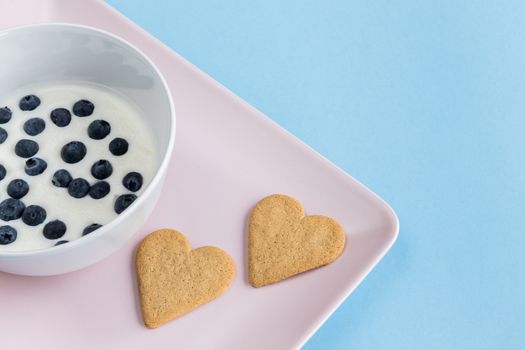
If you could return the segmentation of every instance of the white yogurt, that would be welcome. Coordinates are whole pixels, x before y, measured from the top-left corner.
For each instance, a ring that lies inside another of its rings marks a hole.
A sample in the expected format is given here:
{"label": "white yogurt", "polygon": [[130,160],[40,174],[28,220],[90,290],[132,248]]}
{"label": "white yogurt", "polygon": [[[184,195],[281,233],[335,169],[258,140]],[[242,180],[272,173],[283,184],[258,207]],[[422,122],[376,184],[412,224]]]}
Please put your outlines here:
{"label": "white yogurt", "polygon": [[[11,120],[7,123],[0,126],[8,132],[8,138],[0,147],[0,163],[7,169],[7,175],[0,183],[0,201],[9,198],[6,191],[8,183],[13,179],[20,178],[28,182],[30,188],[28,194],[21,199],[25,205],[40,205],[47,211],[46,221],[38,226],[28,226],[21,219],[5,222],[0,220],[0,225],[9,225],[16,229],[18,234],[17,238],[12,244],[0,245],[0,250],[14,251],[40,249],[53,246],[60,240],[74,240],[80,238],[85,227],[93,223],[106,224],[118,216],[113,209],[115,199],[121,194],[132,193],[122,185],[123,176],[132,171],[138,172],[145,178],[141,189],[134,193],[139,197],[154,175],[157,162],[153,133],[139,109],[133,102],[105,87],[83,83],[69,84],[48,84],[25,87],[0,98],[0,107],[8,106],[13,112]],[[93,163],[101,159],[107,159],[113,166],[113,174],[105,180],[111,185],[111,191],[106,197],[97,200],[88,196],[78,199],[69,195],[67,189],[54,186],[51,181],[56,169],[67,169],[74,178],[83,177],[91,184],[99,181],[92,176],[90,170]],[[35,156],[46,161],[48,165],[44,173],[36,176],[29,176],[24,172],[25,160],[14,153],[15,143],[21,139],[30,139],[36,141],[40,148]],[[83,160],[75,164],[67,164],[61,158],[60,154],[62,146],[71,141],[81,141],[86,145],[87,153]],[[106,120],[111,126],[111,133],[102,140],[92,140],[86,132],[90,123],[98,119]],[[67,225],[66,235],[56,240],[50,240],[44,237],[43,232],[44,224],[57,218]],[[50,112],[56,108],[66,108],[72,113],[71,122],[67,127],[58,127],[50,120]],[[45,120],[46,126],[43,132],[35,136],[28,136],[23,129],[24,122],[33,117],[39,117]],[[78,117],[73,114],[72,107],[75,102],[82,99],[90,100],[95,106],[93,114],[87,117]],[[129,141],[129,151],[121,156],[115,156],[109,151],[108,144],[116,137],[121,137]],[[33,111],[21,111],[18,106],[19,101],[24,95],[34,94],[40,98],[42,104]]]}

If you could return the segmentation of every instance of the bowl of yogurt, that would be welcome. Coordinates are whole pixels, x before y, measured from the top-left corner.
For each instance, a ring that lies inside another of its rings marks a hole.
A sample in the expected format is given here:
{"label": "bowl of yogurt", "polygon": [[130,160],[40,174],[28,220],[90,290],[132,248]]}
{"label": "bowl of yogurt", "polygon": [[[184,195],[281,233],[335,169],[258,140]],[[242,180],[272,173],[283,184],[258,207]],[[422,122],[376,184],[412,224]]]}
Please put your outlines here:
{"label": "bowl of yogurt", "polygon": [[0,32],[0,83],[0,271],[24,275],[43,276],[75,271],[103,259],[123,245],[145,222],[159,197],[173,149],[175,134],[175,113],[169,89],[162,75],[150,59],[130,43],[110,33],[94,28],[72,24],[52,23],[20,27]]}

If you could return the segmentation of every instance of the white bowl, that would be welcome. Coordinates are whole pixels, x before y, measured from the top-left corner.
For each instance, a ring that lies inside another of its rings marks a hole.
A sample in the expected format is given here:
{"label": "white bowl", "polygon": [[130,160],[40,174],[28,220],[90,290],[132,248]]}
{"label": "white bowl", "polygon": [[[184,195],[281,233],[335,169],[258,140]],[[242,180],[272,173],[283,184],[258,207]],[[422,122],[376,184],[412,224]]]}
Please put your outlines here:
{"label": "white bowl", "polygon": [[168,86],[159,71],[151,61],[133,45],[114,35],[97,29],[78,25],[52,23],[15,28],[0,32],[0,96],[14,89],[36,83],[58,81],[81,81],[101,84],[117,91],[131,99],[144,111],[153,130],[157,142],[158,160],[155,176],[135,202],[114,220],[89,235],[62,245],[46,249],[26,251],[0,251],[0,270],[16,274],[39,276],[60,274],[80,269],[96,262],[106,257],[123,245],[143,224],[151,212],[160,194],[173,149],[175,133],[175,113]]}

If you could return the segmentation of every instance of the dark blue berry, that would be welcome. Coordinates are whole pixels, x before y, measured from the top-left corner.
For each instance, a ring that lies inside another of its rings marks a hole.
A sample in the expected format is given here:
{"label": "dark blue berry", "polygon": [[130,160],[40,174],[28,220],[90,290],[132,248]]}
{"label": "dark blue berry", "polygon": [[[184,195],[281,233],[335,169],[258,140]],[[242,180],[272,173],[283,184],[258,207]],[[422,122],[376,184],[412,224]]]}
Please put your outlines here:
{"label": "dark blue berry", "polygon": [[72,197],[77,198],[82,198],[86,196],[89,192],[90,190],[90,186],[87,180],[86,180],[82,178],[76,178],[71,181],[68,187],[68,192]]}
{"label": "dark blue berry", "polygon": [[6,175],[7,172],[5,167],[4,166],[0,164],[0,181],[4,179]]}
{"label": "dark blue berry", "polygon": [[24,203],[18,199],[8,198],[1,202],[0,203],[0,220],[7,221],[19,219],[24,211],[25,207]]}
{"label": "dark blue berry", "polygon": [[39,151],[39,147],[37,143],[35,141],[27,139],[21,139],[16,143],[15,148],[15,154],[23,158],[28,158],[33,156]]}
{"label": "dark blue berry", "polygon": [[28,119],[24,124],[23,128],[26,133],[31,136],[35,136],[39,134],[45,129],[46,125],[44,120],[40,118],[35,117],[35,118]]}
{"label": "dark blue berry", "polygon": [[57,186],[58,187],[68,187],[73,178],[72,177],[70,173],[66,170],[64,169],[60,169],[55,172],[53,176],[52,181],[53,185]]}
{"label": "dark blue berry", "polygon": [[113,168],[110,162],[106,160],[98,160],[92,165],[91,169],[91,173],[95,178],[100,180],[108,178],[112,173],[113,172]]}
{"label": "dark blue berry", "polygon": [[4,143],[5,141],[8,137],[8,133],[4,128],[0,127],[0,144]]}
{"label": "dark blue berry", "polygon": [[41,102],[39,98],[37,96],[33,95],[27,95],[20,100],[19,104],[19,108],[24,111],[31,111],[35,109],[39,106]]}
{"label": "dark blue berry", "polygon": [[123,178],[122,182],[124,186],[124,187],[133,192],[137,191],[142,187],[143,183],[143,178],[141,174],[137,172],[130,172]]}
{"label": "dark blue berry", "polygon": [[27,182],[22,179],[15,179],[11,181],[10,182],[7,187],[7,194],[11,197],[15,199],[20,199],[25,196],[28,192],[29,190],[29,186]]}
{"label": "dark blue berry", "polygon": [[82,232],[82,236],[84,236],[102,227],[102,225],[95,223],[93,223],[84,228],[84,230]]}
{"label": "dark blue berry", "polygon": [[50,117],[53,123],[59,127],[64,127],[70,124],[71,120],[71,114],[68,109],[62,108],[56,108],[51,112]]}
{"label": "dark blue berry", "polygon": [[27,160],[26,159],[25,171],[27,175],[31,176],[35,176],[43,173],[47,168],[47,162],[40,158],[31,158]]}
{"label": "dark blue berry", "polygon": [[108,182],[104,181],[99,181],[92,185],[90,189],[89,194],[93,199],[100,199],[106,196],[110,191],[110,186]]}
{"label": "dark blue berry", "polygon": [[37,205],[31,205],[27,207],[26,207],[21,217],[23,222],[28,225],[31,226],[36,226],[44,222],[46,218],[47,214],[45,209]]}
{"label": "dark blue berry", "polygon": [[91,115],[93,112],[95,107],[94,107],[93,103],[87,100],[80,100],[73,105],[73,112],[76,116],[83,117]]}
{"label": "dark blue berry", "polygon": [[61,156],[64,162],[71,164],[76,163],[82,160],[85,156],[87,152],[86,146],[82,142],[78,141],[72,141],[63,146],[61,152]]}
{"label": "dark blue berry", "polygon": [[61,240],[55,243],[57,244],[53,245],[56,246],[64,244],[70,242],[67,240]]}
{"label": "dark blue berry", "polygon": [[96,140],[100,140],[105,138],[111,131],[111,127],[109,123],[107,121],[103,120],[94,120],[88,127],[88,133],[89,137]]}
{"label": "dark blue berry", "polygon": [[114,204],[114,209],[117,214],[121,213],[131,205],[137,198],[137,196],[133,194],[124,194],[126,195],[122,195],[117,198]]}
{"label": "dark blue berry", "polygon": [[129,146],[128,142],[125,139],[121,138],[116,138],[111,141],[109,145],[109,149],[112,154],[116,156],[120,156],[125,154],[128,150]]}
{"label": "dark blue berry", "polygon": [[67,229],[65,223],[59,220],[54,220],[47,223],[46,223],[43,229],[43,235],[48,239],[57,239],[62,237],[65,233]]}
{"label": "dark blue berry", "polygon": [[0,108],[0,124],[4,124],[10,121],[10,120],[12,116],[12,111],[7,107],[2,107],[4,108]]}
{"label": "dark blue berry", "polygon": [[0,226],[0,245],[6,245],[11,243],[15,241],[17,237],[17,230],[12,227],[8,225],[3,225],[5,226]]}

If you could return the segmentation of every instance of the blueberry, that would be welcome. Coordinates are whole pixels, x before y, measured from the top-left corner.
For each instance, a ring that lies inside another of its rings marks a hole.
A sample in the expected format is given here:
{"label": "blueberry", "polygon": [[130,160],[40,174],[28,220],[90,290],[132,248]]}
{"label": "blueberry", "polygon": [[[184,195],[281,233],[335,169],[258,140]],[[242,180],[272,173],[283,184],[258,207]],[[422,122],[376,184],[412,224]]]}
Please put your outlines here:
{"label": "blueberry", "polygon": [[128,142],[125,139],[121,138],[116,138],[111,141],[109,145],[109,149],[112,154],[116,156],[120,156],[124,154],[128,151],[129,146]]}
{"label": "blueberry", "polygon": [[62,237],[65,233],[67,228],[66,227],[65,223],[59,220],[54,220],[47,223],[46,223],[43,229],[43,235],[48,239],[57,239]]}
{"label": "blueberry", "polygon": [[4,179],[6,175],[7,172],[4,166],[0,164],[0,181]]}
{"label": "blueberry", "polygon": [[27,95],[20,100],[19,105],[20,109],[24,111],[31,111],[35,109],[39,106],[41,102],[39,98],[37,96],[33,95]]}
{"label": "blueberry", "polygon": [[95,107],[94,106],[92,102],[83,99],[77,102],[73,105],[73,113],[77,116],[81,117],[90,116],[93,112]]}
{"label": "blueberry", "polygon": [[28,158],[33,156],[39,151],[39,147],[37,143],[35,141],[26,139],[21,139],[16,143],[15,148],[15,154],[23,158]]}
{"label": "blueberry", "polygon": [[52,121],[56,126],[60,127],[64,127],[70,124],[71,120],[71,114],[68,109],[62,108],[56,108],[51,112],[50,117]]}
{"label": "blueberry", "polygon": [[11,197],[15,199],[20,199],[25,196],[28,192],[29,190],[29,186],[27,182],[22,179],[15,179],[11,181],[10,182],[7,187],[7,194]]}
{"label": "blueberry", "polygon": [[45,209],[37,205],[29,205],[29,206],[25,208],[21,217],[23,222],[28,225],[31,226],[36,226],[44,222],[46,218],[47,214]]}
{"label": "blueberry", "polygon": [[92,185],[90,189],[89,194],[93,199],[100,199],[106,196],[110,191],[110,186],[108,182],[104,181],[99,181]]}
{"label": "blueberry", "polygon": [[15,241],[17,237],[17,230],[12,227],[8,225],[3,225],[5,226],[0,226],[0,245],[6,245],[11,243]]}
{"label": "blueberry", "polygon": [[12,116],[12,111],[7,107],[2,107],[4,108],[0,108],[0,124],[4,124],[10,121],[10,120]]}
{"label": "blueberry", "polygon": [[106,160],[98,160],[92,165],[91,170],[91,174],[97,179],[102,180],[107,178],[112,174],[113,170],[113,168],[110,162]]}
{"label": "blueberry", "polygon": [[96,120],[91,123],[90,124],[88,128],[88,133],[89,137],[96,140],[100,140],[105,138],[111,131],[111,127],[109,123],[107,121],[103,120]]}
{"label": "blueberry", "polygon": [[35,136],[39,134],[45,129],[46,125],[44,120],[40,118],[35,117],[35,118],[28,119],[24,124],[23,128],[26,133],[31,136]]}
{"label": "blueberry", "polygon": [[102,227],[102,225],[95,223],[93,223],[84,228],[84,230],[82,232],[82,236],[84,236]]}
{"label": "blueberry", "polygon": [[90,190],[90,186],[86,179],[81,178],[77,178],[73,180],[69,184],[68,188],[68,192],[72,197],[76,198],[80,198],[84,197],[88,194]]}
{"label": "blueberry", "polygon": [[0,127],[0,144],[4,143],[8,136],[8,134],[6,130],[4,128]]}
{"label": "blueberry", "polygon": [[72,177],[70,173],[66,170],[64,169],[60,169],[55,172],[53,176],[52,181],[53,185],[57,186],[58,187],[68,187],[71,181],[72,181]]}
{"label": "blueberry", "polygon": [[56,246],[64,244],[70,242],[67,240],[61,240],[55,243],[57,244],[53,245]]}
{"label": "blueberry", "polygon": [[16,199],[8,198],[1,202],[0,203],[0,220],[7,221],[19,219],[24,211],[25,207],[24,203],[21,201]]}
{"label": "blueberry", "polygon": [[117,214],[121,213],[131,205],[137,198],[137,196],[133,194],[124,194],[126,195],[122,195],[117,198],[114,204],[114,209]]}
{"label": "blueberry", "polygon": [[85,156],[87,152],[86,146],[82,142],[78,141],[72,141],[63,146],[61,152],[61,156],[64,162],[71,164],[76,163],[82,160]]}
{"label": "blueberry", "polygon": [[123,178],[122,182],[124,186],[125,187],[129,190],[133,192],[137,191],[142,187],[143,183],[143,178],[141,174],[137,172],[130,172]]}
{"label": "blueberry", "polygon": [[47,168],[47,162],[40,158],[31,158],[27,160],[26,159],[25,171],[27,175],[31,176],[35,176],[40,174],[44,172]]}

